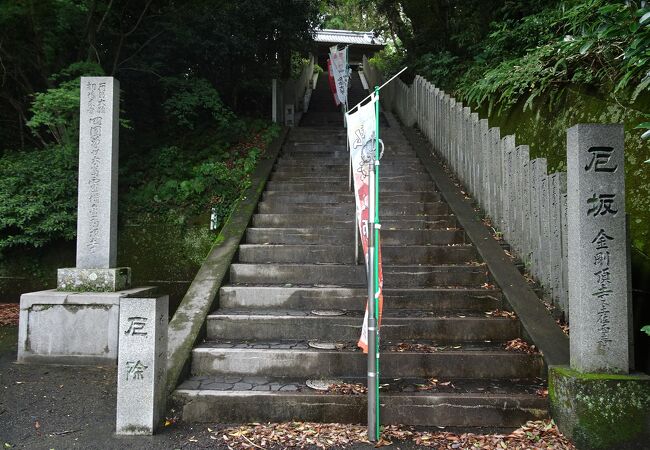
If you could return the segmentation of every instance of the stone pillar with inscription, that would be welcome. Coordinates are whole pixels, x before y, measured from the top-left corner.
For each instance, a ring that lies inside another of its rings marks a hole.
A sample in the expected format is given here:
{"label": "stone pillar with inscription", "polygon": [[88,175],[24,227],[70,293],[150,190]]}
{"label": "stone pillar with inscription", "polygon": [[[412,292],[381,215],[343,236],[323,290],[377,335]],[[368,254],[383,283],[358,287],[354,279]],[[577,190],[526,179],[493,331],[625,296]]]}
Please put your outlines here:
{"label": "stone pillar with inscription", "polygon": [[114,364],[117,358],[119,305],[121,297],[140,297],[152,295],[153,288],[130,289],[130,269],[116,267],[117,242],[117,191],[119,120],[119,82],[111,77],[81,77],[77,249],[76,268],[58,269],[57,289],[22,294],[20,306],[18,361],[63,364]]}
{"label": "stone pillar with inscription", "polygon": [[167,348],[168,296],[162,296],[157,298],[122,298],[120,302],[118,371],[116,429],[117,434],[138,435],[152,435],[164,416],[166,405],[165,399]]}
{"label": "stone pillar with inscription", "polygon": [[130,284],[130,268],[116,268],[117,242],[117,197],[118,175],[119,133],[119,83],[114,77],[81,77],[79,153],[77,243],[76,267],[58,269],[57,286],[59,290],[84,292],[115,291],[128,288]]}
{"label": "stone pillar with inscription", "polygon": [[628,264],[629,254],[626,233],[623,127],[618,125],[587,125],[581,124],[569,129],[567,134],[568,250],[569,305],[571,321],[570,347],[572,368],[582,372],[615,373],[628,373],[630,365],[629,352],[629,340],[630,302]]}
{"label": "stone pillar with inscription", "polygon": [[574,440],[577,448],[617,449],[622,448],[646,448],[650,433],[650,376],[643,374],[630,374],[630,328],[631,321],[629,257],[628,242],[626,235],[624,166],[624,131],[622,125],[579,124],[569,129],[567,135],[567,223],[570,336],[570,366],[549,366],[549,395],[552,416],[562,432]]}

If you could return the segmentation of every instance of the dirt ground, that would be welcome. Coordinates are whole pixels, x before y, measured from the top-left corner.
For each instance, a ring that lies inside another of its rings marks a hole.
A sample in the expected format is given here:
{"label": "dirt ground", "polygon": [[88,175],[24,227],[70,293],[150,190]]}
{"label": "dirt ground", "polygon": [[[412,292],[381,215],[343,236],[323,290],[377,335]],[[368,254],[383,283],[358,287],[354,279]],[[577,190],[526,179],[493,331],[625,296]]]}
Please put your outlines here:
{"label": "dirt ground", "polygon": [[[225,444],[214,439],[214,433],[225,425],[213,424],[196,426],[176,423],[164,428],[156,435],[149,437],[119,437],[115,435],[116,369],[103,367],[83,367],[16,364],[17,326],[0,326],[0,447],[4,449],[14,448],[35,450],[46,449],[179,449],[230,448]],[[372,448],[368,445],[359,444],[351,448]],[[418,448],[409,443],[398,448]]]}

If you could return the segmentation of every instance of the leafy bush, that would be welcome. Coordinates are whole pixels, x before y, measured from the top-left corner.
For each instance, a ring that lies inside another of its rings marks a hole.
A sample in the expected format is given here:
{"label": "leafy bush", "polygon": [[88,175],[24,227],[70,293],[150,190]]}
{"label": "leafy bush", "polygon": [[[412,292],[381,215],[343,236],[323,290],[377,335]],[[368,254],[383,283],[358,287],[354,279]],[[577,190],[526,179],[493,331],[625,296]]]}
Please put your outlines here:
{"label": "leafy bush", "polygon": [[457,78],[464,68],[459,62],[459,58],[453,55],[448,51],[443,51],[435,54],[427,53],[417,58],[414,64],[414,69],[417,74],[421,75],[431,82],[443,89],[451,89],[453,80]]}
{"label": "leafy bush", "polygon": [[224,105],[218,92],[208,81],[202,78],[186,77],[167,77],[162,82],[169,97],[162,103],[166,113],[173,117],[179,126],[189,129],[194,129],[197,123],[205,123],[207,118],[213,119],[219,127],[225,128],[235,120],[235,115]]}
{"label": "leafy bush", "polygon": [[80,87],[80,76],[100,76],[104,74],[100,66],[93,63],[79,62],[71,65],[59,73],[52,76],[50,80],[58,84],[58,86],[35,94],[31,107],[32,117],[27,126],[37,135],[41,129],[46,129],[57,144],[65,146],[75,145],[78,138],[79,122]]}
{"label": "leafy bush", "polygon": [[506,21],[492,26],[496,29],[481,46],[474,65],[459,82],[458,90],[462,99],[470,103],[508,108],[523,100],[529,108],[535,99],[544,96],[552,102],[563,92],[563,88],[570,85],[586,86],[602,92],[612,92],[632,102],[650,85],[650,61],[646,50],[650,47],[650,7],[638,9],[634,3],[614,3],[604,0],[567,2],[533,15],[524,17],[520,22]]}
{"label": "leafy bush", "polygon": [[21,245],[40,247],[51,241],[59,239],[72,239],[76,233],[77,177],[77,152],[75,146],[58,146],[29,152],[10,153],[0,159],[0,252],[10,247]]}
{"label": "leafy bush", "polygon": [[[155,217],[159,220],[185,221],[190,217],[204,214],[214,209],[218,217],[222,218],[228,215],[235,201],[249,185],[249,175],[255,168],[263,148],[278,134],[278,126],[261,128],[261,123],[256,122],[244,124],[240,120],[240,125],[246,129],[246,134],[238,144],[227,144],[221,139],[213,139],[211,144],[203,147],[199,146],[190,151],[182,150],[177,146],[167,146],[153,150],[138,162],[141,166],[137,170],[133,164],[125,169],[126,175],[121,183],[132,186],[124,197],[125,213],[130,217]],[[154,174],[143,180],[139,178],[141,174]]]}
{"label": "leafy bush", "polygon": [[402,48],[389,45],[382,50],[378,52],[371,58],[369,62],[380,70],[384,74],[387,76],[392,76],[392,74],[396,73],[405,66],[406,56]]}

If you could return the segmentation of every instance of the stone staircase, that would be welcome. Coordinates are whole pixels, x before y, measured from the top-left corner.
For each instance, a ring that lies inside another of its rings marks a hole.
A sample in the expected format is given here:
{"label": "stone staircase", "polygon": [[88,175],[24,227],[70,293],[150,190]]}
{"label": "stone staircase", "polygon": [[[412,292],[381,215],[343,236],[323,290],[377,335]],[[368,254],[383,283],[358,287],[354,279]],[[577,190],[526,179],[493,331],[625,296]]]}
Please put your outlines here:
{"label": "stone staircase", "polygon": [[[307,380],[339,380],[344,386],[365,384],[366,356],[356,347],[366,300],[365,267],[354,262],[354,197],[348,189],[348,162],[344,129],[332,121],[336,112],[311,111],[303,116],[303,125],[290,132],[231,271],[229,284],[220,288],[218,309],[207,318],[207,339],[193,350],[191,374],[174,392],[174,399],[182,408],[183,420],[204,422],[305,421],[366,423],[366,396],[335,389],[326,393],[306,386]],[[381,211],[385,306],[381,334],[381,422],[446,427],[516,427],[529,420],[547,416],[547,400],[536,393],[544,384],[545,371],[542,356],[505,350],[506,342],[523,336],[518,319],[489,312],[508,309],[489,273],[432,180],[399,129],[383,126],[382,135],[387,148],[381,166]],[[328,92],[321,88],[313,93],[316,101]]]}

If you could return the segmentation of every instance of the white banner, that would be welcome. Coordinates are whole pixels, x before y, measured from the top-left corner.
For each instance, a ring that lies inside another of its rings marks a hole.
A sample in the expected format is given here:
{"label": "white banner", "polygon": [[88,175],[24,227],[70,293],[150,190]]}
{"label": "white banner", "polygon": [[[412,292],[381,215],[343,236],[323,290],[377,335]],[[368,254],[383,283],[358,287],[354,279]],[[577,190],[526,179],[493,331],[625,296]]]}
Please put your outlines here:
{"label": "white banner", "polygon": [[348,70],[347,49],[330,51],[330,59],[332,62],[331,66],[337,92],[337,96],[340,102],[347,105],[349,75]]}
{"label": "white banner", "polygon": [[[358,225],[366,263],[368,266],[368,244],[369,196],[369,177],[370,163],[374,160],[376,128],[375,105],[377,101],[377,97],[373,92],[370,102],[360,107],[353,114],[346,114],[347,124],[348,124],[347,133],[351,155],[351,159]],[[376,294],[376,298],[379,303],[380,314],[377,319],[379,324],[383,303],[383,278],[380,242],[376,242],[378,264],[379,290]],[[367,304],[361,336],[357,345],[367,352],[367,340],[368,332],[367,327],[368,309]]]}

